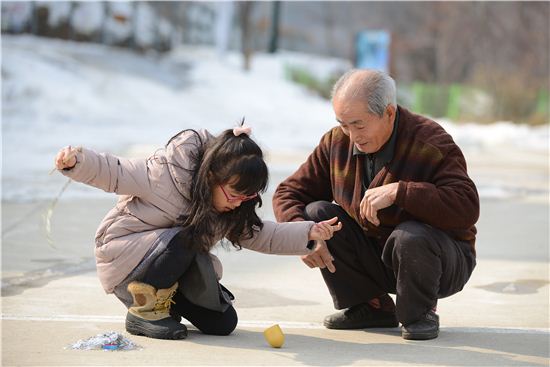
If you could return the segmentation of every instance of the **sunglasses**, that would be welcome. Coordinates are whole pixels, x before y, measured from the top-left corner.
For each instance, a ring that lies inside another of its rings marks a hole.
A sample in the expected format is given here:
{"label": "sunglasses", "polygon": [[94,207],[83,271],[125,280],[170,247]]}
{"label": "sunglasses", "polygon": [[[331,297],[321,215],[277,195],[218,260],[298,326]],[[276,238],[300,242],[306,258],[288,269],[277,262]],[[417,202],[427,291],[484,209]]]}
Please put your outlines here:
{"label": "sunglasses", "polygon": [[246,201],[256,198],[258,195],[257,193],[248,196],[244,195],[235,196],[228,194],[224,188],[224,185],[220,185],[220,187],[222,191],[228,202],[232,202],[239,201],[243,202]]}

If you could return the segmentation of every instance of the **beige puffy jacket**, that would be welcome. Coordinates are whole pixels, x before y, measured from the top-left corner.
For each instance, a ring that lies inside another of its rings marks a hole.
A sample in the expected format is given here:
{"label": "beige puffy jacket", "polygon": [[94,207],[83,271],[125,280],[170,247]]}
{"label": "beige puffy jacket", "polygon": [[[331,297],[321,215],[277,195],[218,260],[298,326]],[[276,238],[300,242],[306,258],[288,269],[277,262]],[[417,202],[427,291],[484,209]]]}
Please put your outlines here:
{"label": "beige puffy jacket", "polygon": [[[91,150],[83,149],[77,153],[77,163],[73,169],[60,171],[65,175],[77,181],[120,195],[117,205],[108,212],[97,230],[95,240],[95,252],[98,276],[106,293],[112,293],[115,286],[122,282],[144,257],[163,232],[177,225],[177,218],[187,213],[191,204],[188,200],[191,181],[191,173],[185,169],[194,169],[189,156],[196,151],[200,141],[195,133],[187,131],[171,141],[166,148],[158,151],[148,159],[127,159],[104,153],[99,154]],[[265,220],[263,229],[255,232],[253,238],[241,242],[242,247],[263,253],[274,254],[301,255],[310,252],[307,248],[308,234],[313,222],[277,223]],[[222,271],[221,264],[215,256],[211,255],[218,278],[221,278]],[[205,130],[199,131],[203,144],[213,136]]]}

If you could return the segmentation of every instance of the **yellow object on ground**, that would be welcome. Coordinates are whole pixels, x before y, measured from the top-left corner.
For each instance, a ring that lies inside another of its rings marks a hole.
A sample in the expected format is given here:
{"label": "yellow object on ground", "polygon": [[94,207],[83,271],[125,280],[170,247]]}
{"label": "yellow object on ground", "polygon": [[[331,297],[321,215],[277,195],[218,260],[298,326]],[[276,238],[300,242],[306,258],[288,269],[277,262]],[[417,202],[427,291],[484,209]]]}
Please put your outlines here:
{"label": "yellow object on ground", "polygon": [[277,348],[281,348],[284,343],[285,338],[283,333],[282,330],[278,324],[276,324],[264,330],[264,336],[267,341],[272,347]]}

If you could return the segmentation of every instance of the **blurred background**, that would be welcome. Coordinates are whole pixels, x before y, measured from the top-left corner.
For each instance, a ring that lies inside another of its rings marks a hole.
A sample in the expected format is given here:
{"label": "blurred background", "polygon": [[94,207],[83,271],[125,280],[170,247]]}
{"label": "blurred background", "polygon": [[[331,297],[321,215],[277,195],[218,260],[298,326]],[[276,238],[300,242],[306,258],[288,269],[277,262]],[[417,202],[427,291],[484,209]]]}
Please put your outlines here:
{"label": "blurred background", "polygon": [[[243,52],[243,67],[249,70],[255,53],[275,53],[280,50],[295,51],[345,59],[356,66],[386,69],[400,84],[400,101],[418,112],[458,120],[474,120],[482,122],[509,120],[519,123],[542,124],[548,122],[549,60],[549,4],[545,2],[296,2],[50,2],[2,2],[2,33],[7,34],[32,34],[38,36],[124,47],[143,53],[153,51],[163,55],[182,44],[214,46],[221,53],[231,49]],[[306,67],[289,66],[286,70],[288,78],[309,88],[323,97],[328,97],[331,85],[343,70],[336,69],[323,76]]]}
{"label": "blurred background", "polygon": [[[129,157],[145,157],[164,145],[171,136],[185,128],[206,128],[215,134],[233,126],[244,117],[253,128],[253,135],[268,155],[271,183],[262,211],[265,218],[272,218],[270,203],[274,187],[297,168],[325,132],[336,124],[329,100],[332,83],[350,67],[385,69],[397,82],[399,104],[420,114],[431,116],[451,134],[463,151],[482,200],[479,256],[537,261],[548,259],[548,191],[550,2],[348,2],[344,1],[152,2],[1,1],[2,52],[2,225],[3,269],[14,275],[4,285],[68,271],[93,268],[91,245],[96,225],[116,198],[76,183],[65,191],[53,215],[51,235],[59,251],[47,245],[44,214],[51,208],[66,180],[60,174],[48,175],[56,150],[70,143]],[[520,255],[517,245],[524,245]]]}

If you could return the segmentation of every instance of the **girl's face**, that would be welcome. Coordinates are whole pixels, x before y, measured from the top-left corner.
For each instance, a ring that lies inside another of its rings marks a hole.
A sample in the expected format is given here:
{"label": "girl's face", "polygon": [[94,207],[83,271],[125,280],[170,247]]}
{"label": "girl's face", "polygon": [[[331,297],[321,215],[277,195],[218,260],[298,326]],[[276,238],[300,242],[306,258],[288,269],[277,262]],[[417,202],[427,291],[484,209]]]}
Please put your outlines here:
{"label": "girl's face", "polygon": [[215,184],[212,189],[213,203],[214,208],[218,213],[222,213],[230,211],[240,206],[243,201],[250,200],[258,196],[256,194],[248,196],[240,194],[231,186],[231,182],[235,182],[237,180],[233,179],[227,183],[223,184]]}

